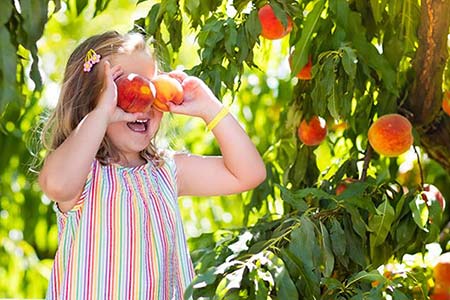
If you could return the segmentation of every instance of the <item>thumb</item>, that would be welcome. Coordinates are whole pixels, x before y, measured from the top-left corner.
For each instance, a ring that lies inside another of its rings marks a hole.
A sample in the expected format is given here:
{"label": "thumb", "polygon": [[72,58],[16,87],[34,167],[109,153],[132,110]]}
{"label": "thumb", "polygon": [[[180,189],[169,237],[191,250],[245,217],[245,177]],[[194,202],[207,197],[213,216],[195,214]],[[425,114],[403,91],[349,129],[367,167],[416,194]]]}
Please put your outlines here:
{"label": "thumb", "polygon": [[172,102],[168,102],[166,103],[169,108],[169,111],[173,113],[180,114],[187,114],[186,111],[185,106],[182,104],[178,105]]}

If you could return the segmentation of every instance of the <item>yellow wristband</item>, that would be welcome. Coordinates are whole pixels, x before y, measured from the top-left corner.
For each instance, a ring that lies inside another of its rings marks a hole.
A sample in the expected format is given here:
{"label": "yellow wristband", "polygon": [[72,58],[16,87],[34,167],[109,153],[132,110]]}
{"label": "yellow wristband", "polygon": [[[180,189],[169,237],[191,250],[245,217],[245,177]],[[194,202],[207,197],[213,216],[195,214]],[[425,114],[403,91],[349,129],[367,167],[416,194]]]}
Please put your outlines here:
{"label": "yellow wristband", "polygon": [[207,126],[207,129],[211,131],[215,128],[220,121],[227,115],[229,111],[227,107],[225,105]]}

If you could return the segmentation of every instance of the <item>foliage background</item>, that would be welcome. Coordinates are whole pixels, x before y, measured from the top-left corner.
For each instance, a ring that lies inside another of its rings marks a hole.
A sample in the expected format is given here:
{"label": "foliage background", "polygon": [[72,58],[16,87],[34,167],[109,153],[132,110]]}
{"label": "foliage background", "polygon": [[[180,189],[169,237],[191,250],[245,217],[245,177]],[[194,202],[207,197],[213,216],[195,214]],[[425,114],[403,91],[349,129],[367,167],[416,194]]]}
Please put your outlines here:
{"label": "foliage background", "polygon": [[[413,150],[395,160],[374,156],[367,173],[368,181],[336,201],[333,188],[344,177],[360,177],[367,142],[365,133],[374,115],[398,110],[410,85],[412,60],[417,49],[417,23],[420,7],[417,1],[394,1],[389,8],[399,14],[386,15],[387,1],[371,1],[371,6],[359,1],[348,1],[359,14],[371,9],[372,17],[363,26],[374,31],[364,33],[375,44],[392,43],[383,56],[372,52],[377,48],[367,48],[366,58],[359,52],[357,65],[352,65],[359,26],[350,33],[356,37],[346,43],[328,43],[330,24],[325,24],[309,38],[301,35],[308,22],[298,14],[319,7],[325,1],[271,1],[271,4],[296,16],[294,31],[282,40],[268,41],[258,37],[260,29],[255,21],[255,6],[259,7],[266,1],[237,1],[233,2],[207,1],[161,1],[159,7],[155,1],[73,1],[41,1],[3,1],[0,8],[1,121],[0,133],[0,297],[44,297],[53,257],[57,246],[57,230],[50,200],[41,193],[36,182],[36,175],[30,168],[38,169],[40,153],[37,137],[42,116],[55,104],[66,59],[79,41],[106,28],[123,32],[134,29],[153,34],[159,43],[158,51],[165,69],[182,68],[203,78],[233,111],[263,155],[268,169],[268,180],[254,191],[234,196],[206,198],[181,197],[180,204],[190,245],[200,278],[196,282],[206,284],[206,289],[193,289],[194,296],[218,294],[217,298],[236,299],[273,296],[282,299],[306,290],[294,278],[306,283],[310,279],[289,267],[288,249],[295,254],[290,259],[315,260],[295,252],[296,245],[309,250],[303,237],[314,236],[326,242],[327,225],[345,221],[331,214],[333,203],[347,199],[368,211],[385,203],[393,184],[406,186],[412,190],[410,194],[391,191],[396,214],[409,215],[408,207],[397,203],[414,199],[421,181],[417,156],[420,160],[424,182],[433,183],[450,200],[449,172],[426,154],[420,146],[419,132],[415,131],[418,155]],[[179,116],[166,115],[160,145],[206,154],[218,154],[218,149],[211,134],[205,132],[202,122]],[[374,297],[394,282],[405,295],[413,295],[412,287],[428,281],[430,261],[413,257],[408,272],[411,276],[390,278],[388,283],[368,262],[353,270],[360,291],[371,291],[370,281],[383,281]],[[327,142],[314,149],[302,146],[295,134],[300,119],[319,112],[330,120]],[[322,65],[315,70],[315,85],[300,82],[291,75],[288,58],[293,45],[297,45],[293,68],[300,69],[310,51]],[[444,228],[449,219],[448,204],[437,229],[429,224],[422,224],[423,229],[438,230],[428,242],[440,242],[440,250],[448,247],[449,234]],[[325,271],[313,278],[327,278],[321,288],[338,289],[343,274],[333,273],[325,259]],[[334,95],[335,107],[330,106],[330,93],[319,88],[337,82],[341,93],[355,88],[355,95]],[[403,219],[411,233],[417,233],[416,240],[427,237],[412,216]],[[396,249],[394,265],[404,253],[427,252],[423,244],[419,243],[412,249]],[[397,242],[393,220],[386,242],[387,248]],[[310,222],[315,212],[325,212],[325,218],[318,223]],[[375,257],[363,249],[355,249],[377,266]],[[449,76],[441,73],[442,90],[449,88]],[[344,6],[347,1],[328,1],[329,8]],[[348,129],[343,131],[333,119],[347,122]],[[368,109],[359,112],[353,98]],[[359,277],[360,271],[369,274],[367,283]],[[328,253],[324,257],[330,259],[339,256]],[[314,233],[314,226],[322,226],[319,233]],[[399,31],[388,32],[400,23]],[[301,262],[294,261],[290,266],[302,266]],[[389,256],[377,259],[385,264]],[[419,274],[423,276],[408,283],[410,279]],[[309,296],[321,293],[312,289]],[[339,40],[345,32],[333,36]],[[423,295],[430,287],[422,287]],[[407,271],[397,270],[401,276]],[[368,199],[375,204],[364,204]],[[443,231],[440,240],[436,235]]]}

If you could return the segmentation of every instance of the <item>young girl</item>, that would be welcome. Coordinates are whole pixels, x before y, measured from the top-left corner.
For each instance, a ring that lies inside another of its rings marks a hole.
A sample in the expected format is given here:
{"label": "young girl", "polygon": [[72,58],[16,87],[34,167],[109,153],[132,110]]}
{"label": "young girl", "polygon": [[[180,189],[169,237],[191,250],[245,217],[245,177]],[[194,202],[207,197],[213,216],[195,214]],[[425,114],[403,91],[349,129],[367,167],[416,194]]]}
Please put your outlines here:
{"label": "young girl", "polygon": [[198,156],[184,153],[171,155],[158,152],[153,142],[163,114],[154,109],[146,113],[126,113],[117,106],[117,92],[114,80],[122,74],[135,73],[150,79],[158,72],[155,61],[142,36],[136,33],[122,35],[116,32],[107,32],[88,39],[76,48],[68,60],[59,101],[43,132],[43,141],[49,151],[39,176],[39,183],[45,194],[55,201],[59,230],[59,246],[55,259],[46,299],[182,299],[184,290],[194,276],[176,198],[183,195],[209,196],[239,193],[255,187],[265,179],[265,167],[255,147],[239,124],[201,80],[181,72],[168,73],[181,82],[184,90],[184,102],[180,105],[170,105],[171,112],[202,118],[211,128],[220,147],[223,156],[215,157]]}

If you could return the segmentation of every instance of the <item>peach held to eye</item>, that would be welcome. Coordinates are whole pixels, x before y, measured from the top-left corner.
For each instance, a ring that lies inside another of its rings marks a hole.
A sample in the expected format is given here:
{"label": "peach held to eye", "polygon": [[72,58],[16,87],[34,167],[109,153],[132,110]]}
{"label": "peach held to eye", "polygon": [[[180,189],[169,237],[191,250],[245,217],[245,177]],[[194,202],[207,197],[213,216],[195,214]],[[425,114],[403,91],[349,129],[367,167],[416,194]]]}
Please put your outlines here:
{"label": "peach held to eye", "polygon": [[145,112],[149,111],[151,107],[155,100],[156,89],[152,82],[144,77],[134,73],[132,73],[119,77],[116,81],[117,88],[118,94],[118,103],[117,105],[125,111],[130,113],[139,112]]}
{"label": "peach held to eye", "polygon": [[178,105],[183,102],[183,88],[179,81],[167,75],[163,74],[162,75],[158,75],[153,78],[152,81],[156,89],[156,98],[153,104],[155,108],[163,112],[169,111],[169,106],[168,108],[167,102],[172,102]]}

